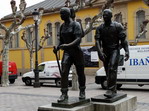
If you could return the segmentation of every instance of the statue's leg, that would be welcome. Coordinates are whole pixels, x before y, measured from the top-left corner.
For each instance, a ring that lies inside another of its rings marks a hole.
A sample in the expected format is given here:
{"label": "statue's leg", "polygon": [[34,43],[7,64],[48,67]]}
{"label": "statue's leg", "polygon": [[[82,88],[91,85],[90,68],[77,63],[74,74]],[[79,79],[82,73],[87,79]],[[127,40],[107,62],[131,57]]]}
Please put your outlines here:
{"label": "statue's leg", "polygon": [[85,99],[86,98],[85,93],[86,85],[85,87],[86,79],[84,72],[84,65],[76,65],[76,69],[78,77],[79,87],[80,92],[79,93],[79,99]]}
{"label": "statue's leg", "polygon": [[69,72],[71,65],[71,64],[69,56],[65,55],[63,58],[62,63],[62,67],[61,82],[61,91],[62,93],[58,100],[58,102],[63,102],[68,100],[68,93],[67,95],[68,89],[68,82],[69,84],[68,79]]}
{"label": "statue's leg", "polygon": [[64,102],[68,101],[68,96],[67,91],[68,93],[68,88],[61,88],[61,93],[62,93],[58,100],[56,101],[60,102]]}
{"label": "statue's leg", "polygon": [[105,95],[105,96],[110,98],[115,96],[117,92],[117,87],[116,89],[117,84],[116,86],[117,76],[117,71],[119,56],[119,52],[117,50],[113,51],[113,55],[112,53],[110,60],[109,61],[108,69],[107,80],[107,89],[108,89]]}
{"label": "statue's leg", "polygon": [[109,57],[106,57],[105,61],[103,62],[106,75],[107,84],[107,88],[106,88],[108,91],[108,84],[109,80],[108,82],[109,74],[109,66],[108,68],[109,61]]}
{"label": "statue's leg", "polygon": [[61,88],[68,88],[68,82],[69,84],[68,80],[68,77],[71,65],[69,64],[62,64],[62,68],[61,81]]}

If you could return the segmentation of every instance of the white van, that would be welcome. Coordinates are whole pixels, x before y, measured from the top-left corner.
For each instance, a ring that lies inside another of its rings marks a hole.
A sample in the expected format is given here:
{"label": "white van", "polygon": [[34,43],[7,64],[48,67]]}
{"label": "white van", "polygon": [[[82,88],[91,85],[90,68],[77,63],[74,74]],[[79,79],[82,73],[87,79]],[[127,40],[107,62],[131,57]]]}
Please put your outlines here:
{"label": "white van", "polygon": [[[39,75],[39,81],[41,84],[42,85],[44,83],[51,83],[53,82],[57,85],[55,86],[60,86],[61,84],[61,80],[60,82],[61,77],[59,71],[57,61],[45,61],[47,62],[43,62],[38,65]],[[27,86],[32,85],[32,83],[33,83],[35,79],[35,75],[33,71],[29,71],[31,72],[28,72],[24,74],[23,73],[22,80]],[[69,79],[69,86],[73,85],[72,84],[72,70],[70,70]],[[61,61],[59,61],[60,63],[61,65]]]}
{"label": "white van", "polygon": [[[124,61],[124,55],[125,53],[123,49],[121,50],[121,54],[119,62],[117,77],[117,88],[119,88],[123,85],[121,84],[133,84],[141,86],[145,85],[149,85],[149,45],[141,45],[137,46],[129,46],[130,56],[129,60],[128,61]],[[106,89],[107,84],[106,81],[106,75],[103,67],[97,71],[96,74],[95,79],[95,83],[100,84],[101,84],[102,88],[105,89]]]}

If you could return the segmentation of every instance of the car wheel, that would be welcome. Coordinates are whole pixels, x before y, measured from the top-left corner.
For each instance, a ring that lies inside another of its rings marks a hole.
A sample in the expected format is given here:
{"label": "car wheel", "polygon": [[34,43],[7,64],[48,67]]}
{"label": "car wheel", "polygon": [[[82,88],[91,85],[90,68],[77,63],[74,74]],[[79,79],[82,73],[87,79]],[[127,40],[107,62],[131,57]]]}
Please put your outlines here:
{"label": "car wheel", "polygon": [[15,79],[11,79],[9,80],[10,84],[13,84],[15,81]]}
{"label": "car wheel", "polygon": [[138,86],[142,87],[143,86],[145,85],[143,84],[138,84]]}
{"label": "car wheel", "polygon": [[72,87],[72,81],[69,81],[69,87]]}
{"label": "car wheel", "polygon": [[26,78],[25,83],[27,86],[31,86],[32,84],[31,79],[30,78]]}
{"label": "car wheel", "polygon": [[43,83],[40,83],[40,86],[43,86]]}
{"label": "car wheel", "polygon": [[117,84],[117,89],[120,89],[122,85],[123,84]]}
{"label": "car wheel", "polygon": [[104,79],[101,81],[101,85],[102,89],[107,89],[107,81],[108,80]]}
{"label": "car wheel", "polygon": [[56,86],[59,87],[61,86],[61,80],[60,79],[56,79],[55,82]]}

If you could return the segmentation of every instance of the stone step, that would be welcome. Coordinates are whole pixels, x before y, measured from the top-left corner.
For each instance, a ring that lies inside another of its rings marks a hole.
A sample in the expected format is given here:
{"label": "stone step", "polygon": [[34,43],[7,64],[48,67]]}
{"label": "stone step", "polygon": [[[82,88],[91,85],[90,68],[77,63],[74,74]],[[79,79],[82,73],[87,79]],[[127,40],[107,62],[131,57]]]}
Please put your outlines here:
{"label": "stone step", "polygon": [[83,104],[70,108],[56,107],[52,106],[52,104],[47,105],[38,107],[38,111],[134,111],[137,107],[137,97],[135,96],[126,95],[128,96],[124,98],[112,103],[98,102],[91,102]]}

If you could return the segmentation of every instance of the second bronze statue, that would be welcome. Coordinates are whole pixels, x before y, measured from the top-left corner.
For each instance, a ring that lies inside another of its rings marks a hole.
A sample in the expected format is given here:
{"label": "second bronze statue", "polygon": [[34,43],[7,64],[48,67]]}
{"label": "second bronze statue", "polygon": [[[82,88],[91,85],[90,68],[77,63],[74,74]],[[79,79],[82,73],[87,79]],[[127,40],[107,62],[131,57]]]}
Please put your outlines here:
{"label": "second bronze statue", "polygon": [[117,71],[120,54],[120,49],[123,48],[124,48],[125,52],[125,60],[128,60],[129,56],[128,43],[126,40],[126,35],[123,27],[120,23],[112,21],[111,19],[112,17],[112,12],[110,9],[106,9],[103,11],[103,15],[104,23],[97,27],[96,32],[95,38],[96,44],[97,49],[99,58],[103,62],[106,74],[107,80],[107,92],[103,95],[109,98],[116,96],[117,92],[116,86],[117,76]]}

